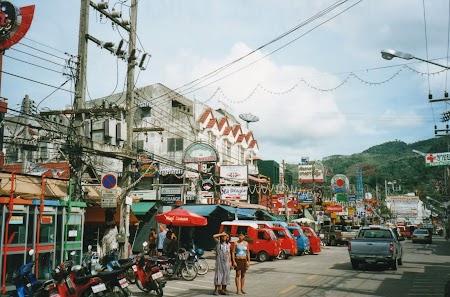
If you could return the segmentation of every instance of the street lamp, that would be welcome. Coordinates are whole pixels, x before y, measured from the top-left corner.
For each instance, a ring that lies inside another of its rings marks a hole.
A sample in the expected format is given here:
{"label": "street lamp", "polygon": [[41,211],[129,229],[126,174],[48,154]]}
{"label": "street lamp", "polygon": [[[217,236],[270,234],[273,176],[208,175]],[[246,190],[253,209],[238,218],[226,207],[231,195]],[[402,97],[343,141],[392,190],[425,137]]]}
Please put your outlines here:
{"label": "street lamp", "polygon": [[446,69],[450,69],[450,67],[431,61],[419,58],[407,53],[405,53],[398,51],[390,49],[386,49],[381,51],[382,58],[389,60],[393,59],[395,57],[404,59],[409,60],[414,59],[431,64],[442,67]]}

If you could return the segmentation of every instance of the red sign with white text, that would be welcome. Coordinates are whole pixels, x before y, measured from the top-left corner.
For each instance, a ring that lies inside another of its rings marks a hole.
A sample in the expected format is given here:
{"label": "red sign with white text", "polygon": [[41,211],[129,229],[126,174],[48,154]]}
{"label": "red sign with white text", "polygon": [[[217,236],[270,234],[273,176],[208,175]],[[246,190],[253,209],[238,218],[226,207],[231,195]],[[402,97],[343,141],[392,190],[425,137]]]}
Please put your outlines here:
{"label": "red sign with white text", "polygon": [[327,206],[326,209],[327,212],[341,212],[343,211],[343,207],[339,205],[335,205],[331,206]]}

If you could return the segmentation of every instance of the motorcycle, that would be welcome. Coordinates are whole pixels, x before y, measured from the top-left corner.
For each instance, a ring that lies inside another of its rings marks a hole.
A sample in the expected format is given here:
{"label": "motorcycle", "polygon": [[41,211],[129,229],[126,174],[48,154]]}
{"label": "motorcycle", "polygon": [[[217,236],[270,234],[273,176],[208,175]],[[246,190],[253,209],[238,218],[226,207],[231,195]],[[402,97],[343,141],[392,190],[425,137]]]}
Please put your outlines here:
{"label": "motorcycle", "polygon": [[[118,252],[116,248],[110,251],[101,259],[99,264],[95,264],[97,256],[95,252],[93,253],[89,253],[90,250],[88,245],[88,252],[85,256],[84,266],[84,273],[88,275],[91,274],[99,277],[105,284],[109,291],[118,293],[127,297],[132,295],[129,289],[128,290],[129,283],[126,277],[126,270],[131,267],[131,263],[124,266],[119,263],[118,256]],[[89,254],[92,257],[89,261]]]}
{"label": "motorcycle", "polygon": [[144,292],[154,291],[158,297],[163,297],[163,287],[165,286],[166,282],[157,264],[152,263],[150,259],[145,257],[146,253],[145,248],[147,244],[145,241],[143,244],[144,247],[144,251],[134,257],[135,263],[132,268],[135,273],[136,281],[136,286]]}
{"label": "motorcycle", "polygon": [[207,262],[204,258],[200,257],[205,253],[202,249],[198,248],[199,249],[190,248],[189,253],[188,262],[193,263],[197,268],[199,276],[200,275],[204,275],[208,272],[209,268],[209,266]]}
{"label": "motorcycle", "polygon": [[75,265],[71,259],[67,261],[63,262],[52,271],[52,276],[56,284],[57,291],[61,297],[69,297],[90,296],[96,294],[102,294],[107,292],[107,288],[100,277],[89,275],[86,276],[81,265]]}
{"label": "motorcycle", "polygon": [[164,276],[171,278],[175,276],[181,276],[185,280],[191,281],[195,279],[198,274],[198,270],[195,264],[189,262],[188,259],[189,255],[189,251],[187,251],[183,248],[179,249],[174,258],[160,257],[150,257],[149,259],[152,263],[157,264],[159,268],[162,272]]}
{"label": "motorcycle", "polygon": [[[42,286],[42,282],[38,282],[38,281],[33,271],[33,268],[35,264],[35,261],[31,261],[21,266],[20,265],[19,269],[14,271],[12,277],[12,281],[16,288],[17,293],[19,297],[23,297],[34,296],[36,292],[38,292]],[[30,257],[34,255],[34,251],[32,248],[28,253]]]}

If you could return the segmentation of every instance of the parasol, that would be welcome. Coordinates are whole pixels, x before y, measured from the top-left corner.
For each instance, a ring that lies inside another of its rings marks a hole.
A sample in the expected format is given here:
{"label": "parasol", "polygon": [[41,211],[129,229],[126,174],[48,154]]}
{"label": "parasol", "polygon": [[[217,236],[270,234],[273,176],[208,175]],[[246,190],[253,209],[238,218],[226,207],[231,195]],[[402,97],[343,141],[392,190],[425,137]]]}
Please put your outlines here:
{"label": "parasol", "polygon": [[192,227],[197,226],[207,226],[207,218],[206,218],[195,213],[179,207],[179,208],[163,213],[156,215],[156,221],[159,223],[168,225]]}
{"label": "parasol", "polygon": [[292,220],[292,222],[299,223],[317,223],[316,221],[306,218],[300,218],[298,219]]}

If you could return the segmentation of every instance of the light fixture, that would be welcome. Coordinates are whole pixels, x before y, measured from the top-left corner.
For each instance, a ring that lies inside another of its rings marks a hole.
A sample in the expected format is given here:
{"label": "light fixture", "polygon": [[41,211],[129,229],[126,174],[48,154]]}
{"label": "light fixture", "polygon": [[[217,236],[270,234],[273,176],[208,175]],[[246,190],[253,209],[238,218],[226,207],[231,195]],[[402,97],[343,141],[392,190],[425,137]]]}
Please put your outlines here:
{"label": "light fixture", "polygon": [[413,55],[390,49],[386,49],[381,51],[382,58],[387,59],[385,60],[390,60],[395,57],[396,57],[409,60],[414,58],[414,56]]}

